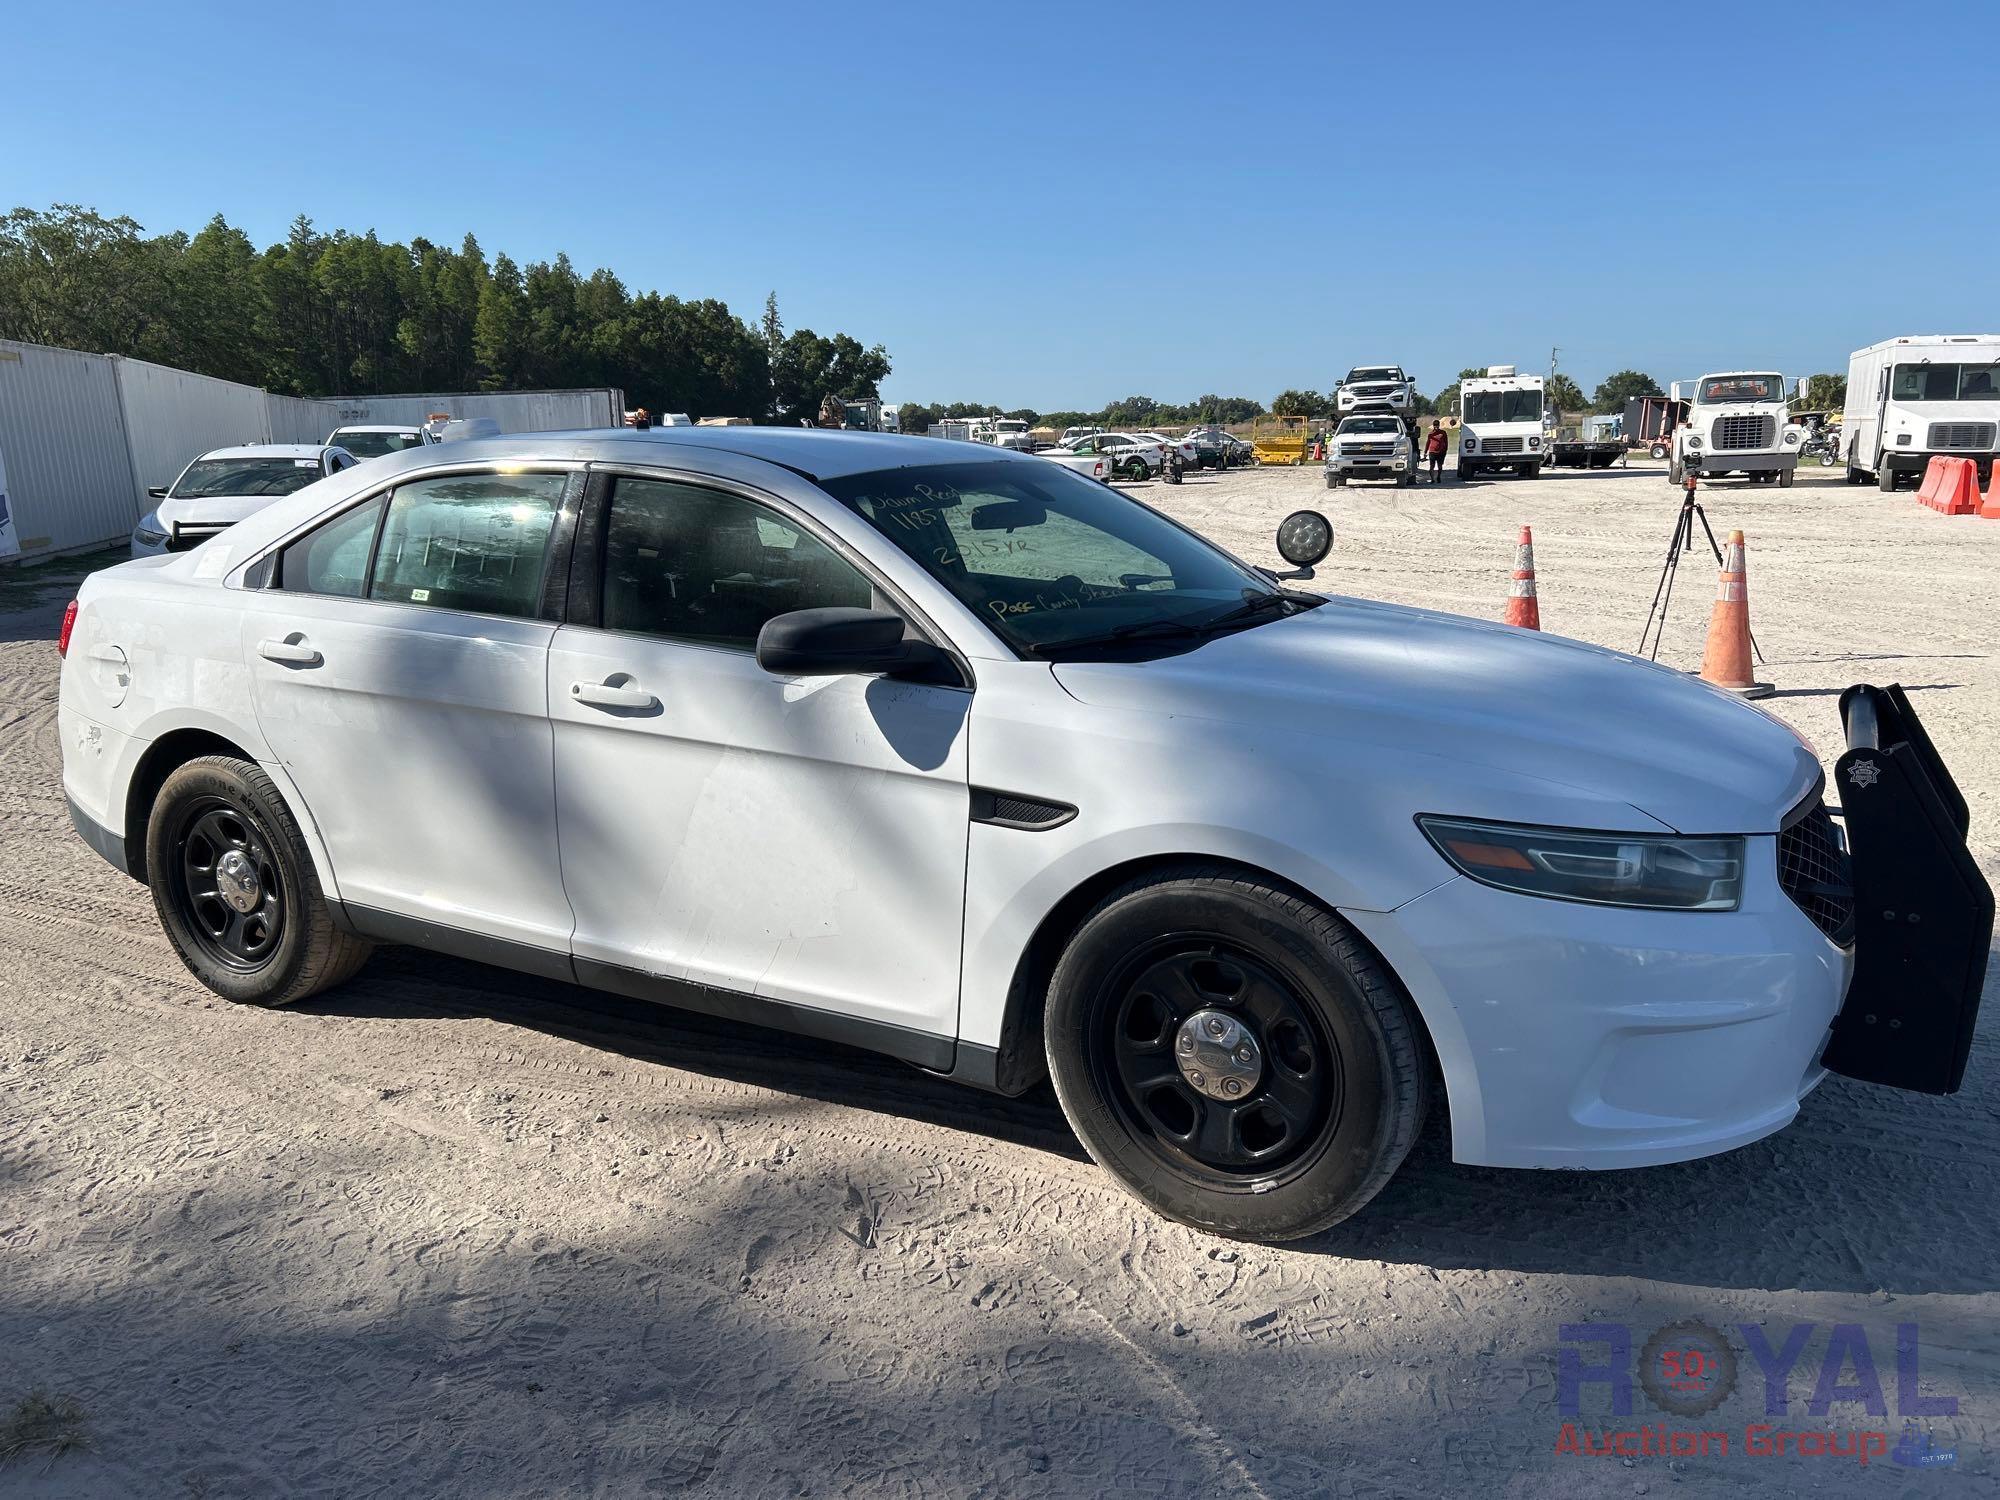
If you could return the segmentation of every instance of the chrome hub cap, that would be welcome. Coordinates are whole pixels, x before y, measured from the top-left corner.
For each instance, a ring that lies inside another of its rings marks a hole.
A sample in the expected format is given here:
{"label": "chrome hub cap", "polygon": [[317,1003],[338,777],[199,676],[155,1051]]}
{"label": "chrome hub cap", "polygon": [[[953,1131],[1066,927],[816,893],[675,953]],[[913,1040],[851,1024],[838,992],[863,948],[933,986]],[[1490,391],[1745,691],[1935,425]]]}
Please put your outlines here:
{"label": "chrome hub cap", "polygon": [[237,913],[250,913],[262,903],[263,894],[255,865],[241,851],[232,849],[222,855],[215,868],[217,895]]}
{"label": "chrome hub cap", "polygon": [[1256,1088],[1263,1075],[1263,1054],[1255,1037],[1239,1018],[1221,1010],[1201,1009],[1188,1016],[1176,1033],[1175,1060],[1182,1077],[1196,1092],[1215,1101],[1240,1102]]}

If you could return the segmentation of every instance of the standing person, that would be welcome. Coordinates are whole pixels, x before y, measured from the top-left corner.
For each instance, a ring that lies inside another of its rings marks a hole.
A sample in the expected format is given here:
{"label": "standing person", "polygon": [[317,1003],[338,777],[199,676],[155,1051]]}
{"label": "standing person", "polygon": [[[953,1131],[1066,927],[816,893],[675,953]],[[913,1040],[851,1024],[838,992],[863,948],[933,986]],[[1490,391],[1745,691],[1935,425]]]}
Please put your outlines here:
{"label": "standing person", "polygon": [[1424,442],[1424,452],[1428,461],[1430,480],[1433,484],[1442,484],[1444,458],[1448,448],[1448,440],[1439,420],[1434,417]]}

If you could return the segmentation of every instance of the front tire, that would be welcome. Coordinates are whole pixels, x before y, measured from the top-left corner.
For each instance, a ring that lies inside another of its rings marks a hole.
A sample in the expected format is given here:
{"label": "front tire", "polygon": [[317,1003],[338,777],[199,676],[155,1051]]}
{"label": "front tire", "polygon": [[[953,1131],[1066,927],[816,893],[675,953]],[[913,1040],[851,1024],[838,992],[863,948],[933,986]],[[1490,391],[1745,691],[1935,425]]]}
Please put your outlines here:
{"label": "front tire", "polygon": [[1880,462],[1876,475],[1878,490],[1883,493],[1893,493],[1897,486],[1897,474],[1885,458]]}
{"label": "front tire", "polygon": [[1398,1169],[1417,1137],[1427,1104],[1427,1067],[1413,1011],[1400,986],[1344,922],[1309,901],[1225,868],[1195,867],[1136,879],[1103,900],[1073,936],[1051,980],[1046,1021],[1047,1060],[1064,1112],[1090,1155],[1133,1194],[1170,1218],[1225,1236],[1274,1241],[1299,1238],[1338,1223],[1363,1207]]}
{"label": "front tire", "polygon": [[168,774],[153,805],[146,829],[146,871],[161,924],[184,964],[203,985],[232,1002],[264,1006],[284,1006],[347,980],[366,960],[372,945],[335,927],[301,832],[273,780],[254,763],[227,756],[208,756],[189,761]]}
{"label": "front tire", "polygon": [[1788,488],[1794,486],[1795,472],[1792,468],[1777,470],[1777,484],[1782,488]]}

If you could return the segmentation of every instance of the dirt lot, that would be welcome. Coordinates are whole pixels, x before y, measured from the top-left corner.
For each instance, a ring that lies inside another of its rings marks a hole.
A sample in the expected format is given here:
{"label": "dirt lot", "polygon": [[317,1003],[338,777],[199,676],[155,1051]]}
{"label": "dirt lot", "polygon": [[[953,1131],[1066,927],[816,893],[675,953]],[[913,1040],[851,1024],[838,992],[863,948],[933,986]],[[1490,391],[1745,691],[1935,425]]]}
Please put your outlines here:
{"label": "dirt lot", "polygon": [[[190,983],[156,929],[147,897],[70,834],[60,791],[54,632],[75,568],[0,573],[0,1452],[15,1404],[34,1387],[76,1399],[91,1447],[0,1466],[0,1492],[31,1495],[1321,1495],[1991,1492],[2000,1390],[2000,984],[1993,979],[1965,1093],[1942,1101],[1830,1081],[1776,1138],[1710,1161],[1622,1174],[1524,1174],[1453,1167],[1439,1129],[1363,1217],[1290,1250],[1233,1245],[1163,1223],[1124,1198],[1084,1158],[1046,1092],[1012,1103],[962,1091],[896,1065],[409,952],[384,952],[344,991],[291,1013],[233,1010]],[[2000,882],[2000,527],[1833,483],[1753,490],[1723,483],[1707,493],[1716,527],[1748,531],[1753,618],[1784,717],[1835,751],[1834,694],[1858,678],[1908,684],[1973,804],[1975,852]],[[1260,561],[1284,512],[1322,505],[1340,534],[1322,587],[1497,617],[1519,522],[1534,524],[1546,627],[1629,650],[1655,585],[1677,498],[1655,468],[1427,490],[1323,489],[1316,470],[1248,473],[1141,492]],[[1594,1459],[1557,1453],[1562,1324],[1627,1324],[1634,1342],[1683,1317],[1729,1330],[1742,1380],[1708,1418],[1609,1417],[1602,1386],[1586,1391],[1586,1428],[1674,1424],[1731,1433],[1729,1457]],[[1934,1475],[1849,1458],[1745,1455],[1744,1426],[1897,1432],[1896,1326],[1918,1325],[1925,1394],[1960,1402],[1931,1425],[1957,1467]],[[1863,1329],[1891,1409],[1806,1411],[1835,1323]],[[1763,1416],[1763,1383],[1736,1324],[1761,1325],[1775,1348],[1796,1323],[1813,1323],[1784,1416]],[[1689,561],[1662,654],[1694,666],[1713,592],[1713,565]]]}

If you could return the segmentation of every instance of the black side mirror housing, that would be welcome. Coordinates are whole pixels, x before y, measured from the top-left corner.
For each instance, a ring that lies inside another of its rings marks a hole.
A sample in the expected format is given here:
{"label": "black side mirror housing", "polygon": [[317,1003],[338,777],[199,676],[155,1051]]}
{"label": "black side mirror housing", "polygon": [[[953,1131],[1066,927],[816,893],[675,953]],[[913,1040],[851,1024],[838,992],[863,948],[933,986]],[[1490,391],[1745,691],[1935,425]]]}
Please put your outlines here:
{"label": "black side mirror housing", "polygon": [[850,607],[826,607],[794,611],[771,618],[760,629],[755,654],[759,666],[770,673],[789,676],[854,675],[933,676],[950,661],[943,651],[928,642],[905,640],[905,623],[900,616],[883,611]]}
{"label": "black side mirror housing", "polygon": [[169,485],[158,485],[149,487],[146,492],[149,498],[157,500],[167,498]]}

